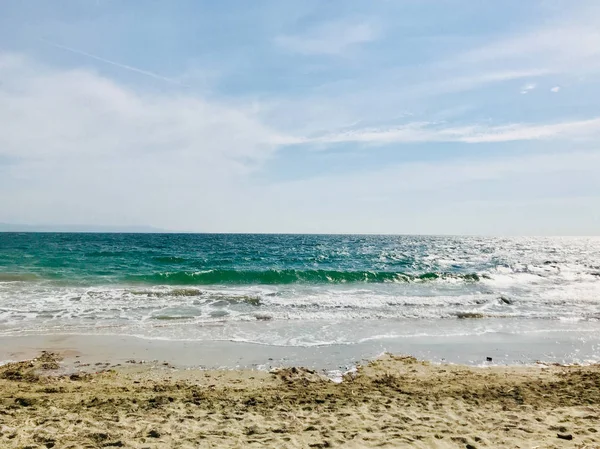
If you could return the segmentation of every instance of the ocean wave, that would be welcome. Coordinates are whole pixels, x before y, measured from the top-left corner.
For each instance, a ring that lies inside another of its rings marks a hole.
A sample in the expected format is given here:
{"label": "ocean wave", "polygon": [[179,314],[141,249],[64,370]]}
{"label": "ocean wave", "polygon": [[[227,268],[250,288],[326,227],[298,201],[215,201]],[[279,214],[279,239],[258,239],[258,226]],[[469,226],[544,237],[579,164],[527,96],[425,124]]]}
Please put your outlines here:
{"label": "ocean wave", "polygon": [[125,281],[152,284],[192,285],[235,284],[245,285],[250,284],[294,284],[298,283],[315,284],[371,283],[397,283],[424,282],[440,280],[457,280],[467,282],[476,282],[487,276],[476,273],[466,273],[428,272],[417,274],[400,272],[378,271],[348,271],[326,270],[302,270],[290,269],[278,270],[272,269],[259,271],[243,270],[230,270],[217,269],[204,271],[191,272],[187,271],[171,272],[161,272],[145,275],[133,275],[125,277]]}

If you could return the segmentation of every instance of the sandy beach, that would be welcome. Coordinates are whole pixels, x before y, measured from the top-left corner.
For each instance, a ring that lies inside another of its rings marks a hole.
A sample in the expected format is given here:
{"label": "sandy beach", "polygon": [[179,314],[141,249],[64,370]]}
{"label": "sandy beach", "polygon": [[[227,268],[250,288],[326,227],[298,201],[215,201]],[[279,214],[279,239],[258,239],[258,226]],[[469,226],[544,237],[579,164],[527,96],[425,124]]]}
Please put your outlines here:
{"label": "sandy beach", "polygon": [[166,363],[141,364],[135,360],[122,364],[99,362],[78,368],[81,363],[64,361],[61,353],[43,352],[33,360],[6,364],[0,368],[0,448],[76,448],[127,447],[131,448],[302,447],[324,448],[331,447],[502,448],[600,448],[600,366],[562,366],[541,364],[531,367],[494,367],[482,368],[422,362],[410,357],[387,355],[360,367],[337,383],[312,370],[300,368],[281,368],[271,371],[178,369]]}

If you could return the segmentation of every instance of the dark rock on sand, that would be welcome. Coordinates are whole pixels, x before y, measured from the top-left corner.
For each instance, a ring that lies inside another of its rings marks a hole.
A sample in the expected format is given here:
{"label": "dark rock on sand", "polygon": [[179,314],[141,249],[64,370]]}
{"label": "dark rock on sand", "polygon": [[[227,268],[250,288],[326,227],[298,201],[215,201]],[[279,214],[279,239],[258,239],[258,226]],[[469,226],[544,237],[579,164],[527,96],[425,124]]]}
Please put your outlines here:
{"label": "dark rock on sand", "polygon": [[157,430],[153,429],[148,432],[148,437],[153,438],[160,438],[161,435]]}
{"label": "dark rock on sand", "polygon": [[35,400],[29,398],[19,397],[18,397],[14,400],[15,404],[16,404],[23,407],[29,407],[35,404]]}
{"label": "dark rock on sand", "polygon": [[570,434],[557,434],[557,438],[565,440],[572,440],[573,438],[574,437]]}

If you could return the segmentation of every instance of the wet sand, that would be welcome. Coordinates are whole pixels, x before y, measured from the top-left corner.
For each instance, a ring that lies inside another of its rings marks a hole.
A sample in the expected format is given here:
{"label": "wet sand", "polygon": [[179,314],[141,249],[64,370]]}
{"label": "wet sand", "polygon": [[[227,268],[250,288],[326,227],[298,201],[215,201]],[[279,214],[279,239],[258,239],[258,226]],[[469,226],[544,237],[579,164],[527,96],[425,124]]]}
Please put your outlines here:
{"label": "wet sand", "polygon": [[[331,372],[344,372],[359,363],[376,358],[384,353],[407,354],[437,363],[451,363],[463,365],[488,366],[487,357],[493,357],[493,365],[532,365],[538,360],[568,364],[578,363],[587,364],[600,363],[600,334],[597,323],[579,323],[579,332],[572,332],[570,327],[564,328],[560,322],[553,323],[556,332],[526,332],[513,334],[505,332],[487,332],[474,336],[473,331],[494,328],[493,322],[484,323],[479,320],[463,320],[460,335],[443,335],[453,330],[456,323],[449,322],[439,323],[424,321],[420,326],[431,326],[443,336],[427,337],[419,334],[412,337],[393,339],[375,339],[355,344],[333,344],[309,346],[295,345],[267,345],[254,342],[217,340],[174,340],[122,335],[44,334],[0,336],[0,362],[23,360],[33,358],[42,350],[64,353],[66,365],[77,360],[83,363],[109,362],[122,364],[129,359],[166,361],[181,368],[237,369],[270,368],[282,366],[301,366]],[[261,332],[268,334],[276,330],[271,326],[279,323],[264,323]],[[535,325],[529,321],[521,323],[522,328],[535,329]],[[408,323],[396,322],[395,327],[401,328]],[[449,327],[440,328],[442,324]]]}
{"label": "wet sand", "polygon": [[434,365],[411,358],[388,355],[367,364],[335,383],[314,371],[300,368],[281,368],[272,372],[247,370],[183,370],[161,364],[140,364],[133,360],[119,366],[98,362],[79,369],[76,362],[66,364],[57,353],[45,353],[33,360],[0,366],[0,448],[81,448],[123,447],[138,448],[330,447],[503,448],[600,448],[600,366],[556,366],[476,368],[458,365]]}

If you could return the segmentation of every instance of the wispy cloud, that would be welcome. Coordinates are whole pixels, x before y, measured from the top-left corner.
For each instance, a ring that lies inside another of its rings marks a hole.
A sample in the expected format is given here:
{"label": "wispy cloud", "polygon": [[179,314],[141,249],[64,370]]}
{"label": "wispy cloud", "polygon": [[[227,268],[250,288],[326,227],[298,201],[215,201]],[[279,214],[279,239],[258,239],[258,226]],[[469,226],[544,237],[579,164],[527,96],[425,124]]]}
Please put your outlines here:
{"label": "wispy cloud", "polygon": [[[484,87],[509,81],[526,79],[545,75],[549,73],[547,69],[537,69],[509,70],[499,69],[497,70],[484,70],[478,73],[474,73],[466,75],[457,75],[449,76],[431,81],[414,84],[406,88],[406,93],[415,96],[428,96],[448,93],[468,91]],[[527,83],[523,89],[527,88],[529,90],[533,89],[536,85],[532,83]]]}
{"label": "wispy cloud", "polygon": [[341,54],[349,48],[354,46],[372,41],[378,38],[380,34],[379,27],[372,23],[366,22],[344,21],[338,21],[325,24],[309,30],[304,33],[291,35],[282,35],[277,37],[275,41],[278,45],[292,52],[308,55],[332,55]]}
{"label": "wispy cloud", "polygon": [[522,69],[540,68],[552,73],[577,73],[596,72],[600,70],[600,8],[592,2],[581,1],[569,7],[568,12],[559,16],[548,22],[517,34],[509,34],[465,52],[451,59],[452,64],[464,66],[509,66]]}
{"label": "wispy cloud", "polygon": [[553,138],[575,138],[590,137],[600,133],[600,117],[588,120],[572,121],[549,124],[513,124],[498,126],[471,125],[467,126],[450,126],[442,124],[425,122],[415,122],[392,128],[373,128],[359,129],[330,134],[305,140],[306,142],[326,144],[350,142],[369,144],[407,143],[424,142],[448,142],[481,143],[539,140]]}
{"label": "wispy cloud", "polygon": [[149,77],[159,80],[185,87],[186,86],[175,79],[166,77],[156,73],[107,59],[87,52],[63,45],[45,39],[41,39],[41,41],[56,48],[60,49],[92,59],[130,71]]}
{"label": "wispy cloud", "polygon": [[462,56],[463,60],[468,60],[480,62],[487,61],[497,61],[531,62],[532,57],[537,58],[533,61],[543,63],[554,71],[566,71],[570,72],[576,69],[591,67],[595,69],[600,68],[597,58],[600,54],[600,32],[597,28],[578,24],[573,26],[567,26],[560,28],[541,29],[524,35],[506,38],[469,52]]}

